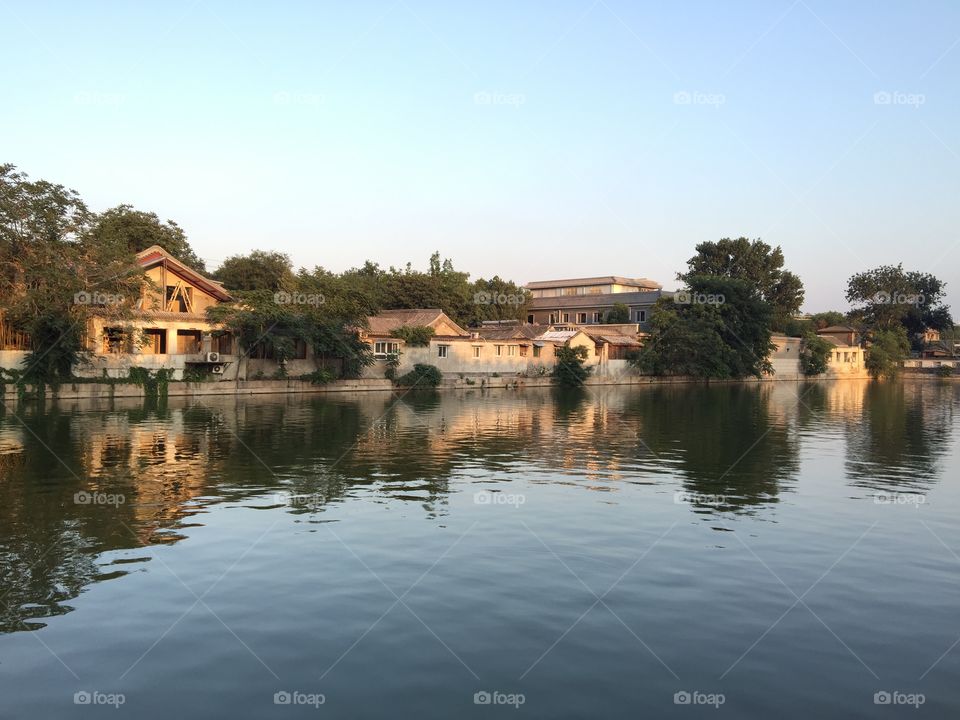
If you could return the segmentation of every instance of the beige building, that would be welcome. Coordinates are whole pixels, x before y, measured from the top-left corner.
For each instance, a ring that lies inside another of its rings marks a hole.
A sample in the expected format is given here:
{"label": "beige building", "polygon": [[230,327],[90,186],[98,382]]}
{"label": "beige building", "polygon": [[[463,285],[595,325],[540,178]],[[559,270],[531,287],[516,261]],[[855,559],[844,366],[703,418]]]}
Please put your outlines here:
{"label": "beige building", "polygon": [[606,323],[609,311],[617,304],[626,305],[629,310],[629,322],[638,324],[645,330],[654,303],[662,296],[662,285],[647,278],[628,278],[617,276],[594,277],[530,282],[525,287],[532,297],[526,319],[528,323],[558,326],[581,326]]}
{"label": "beige building", "polygon": [[236,342],[232,336],[220,333],[217,325],[208,321],[205,311],[210,307],[233,299],[222,285],[196,272],[158,246],[153,246],[137,254],[137,260],[151,284],[136,301],[133,318],[119,323],[95,316],[90,320],[87,330],[87,348],[91,354],[75,371],[80,376],[98,377],[104,374],[113,377],[125,377],[131,367],[144,367],[152,370],[163,368],[174,370],[174,379],[181,379],[184,369],[193,366],[221,375],[235,374],[238,360]]}

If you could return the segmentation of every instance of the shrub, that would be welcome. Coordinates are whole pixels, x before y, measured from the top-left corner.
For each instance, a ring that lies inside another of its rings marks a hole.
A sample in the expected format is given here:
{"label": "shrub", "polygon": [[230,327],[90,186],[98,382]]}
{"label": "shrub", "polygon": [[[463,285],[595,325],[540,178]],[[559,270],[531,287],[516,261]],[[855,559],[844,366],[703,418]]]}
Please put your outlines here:
{"label": "shrub", "polygon": [[205,367],[201,365],[187,365],[184,369],[182,375],[183,382],[193,383],[206,382],[212,379],[212,373]]}
{"label": "shrub", "polygon": [[554,382],[562,385],[573,386],[582,386],[590,373],[592,368],[585,367],[584,362],[588,355],[588,349],[582,346],[576,347],[561,347],[556,349],[556,365],[553,372]]}
{"label": "shrub", "polygon": [[940,377],[951,377],[953,373],[953,367],[949,365],[941,365],[935,369],[935,374]]}
{"label": "shrub", "polygon": [[810,333],[804,337],[803,346],[800,355],[800,362],[803,373],[808,376],[819,375],[827,371],[829,357],[833,347],[831,343],[822,337]]}
{"label": "shrub", "polygon": [[429,345],[431,339],[434,335],[434,329],[427,326],[403,326],[392,331],[391,336],[395,338],[402,339],[408,346],[417,347],[425,347]]}
{"label": "shrub", "polygon": [[435,387],[439,385],[442,379],[442,373],[437,367],[427,364],[417,363],[411,371],[397,378],[396,382],[398,385],[412,387]]}
{"label": "shrub", "polygon": [[400,362],[400,353],[391,353],[386,360],[386,368],[384,374],[385,378],[394,381],[396,378],[397,372]]}
{"label": "shrub", "polygon": [[314,385],[323,385],[328,384],[336,379],[335,373],[328,368],[320,368],[310,373],[304,374],[300,376],[301,380],[310,382]]}

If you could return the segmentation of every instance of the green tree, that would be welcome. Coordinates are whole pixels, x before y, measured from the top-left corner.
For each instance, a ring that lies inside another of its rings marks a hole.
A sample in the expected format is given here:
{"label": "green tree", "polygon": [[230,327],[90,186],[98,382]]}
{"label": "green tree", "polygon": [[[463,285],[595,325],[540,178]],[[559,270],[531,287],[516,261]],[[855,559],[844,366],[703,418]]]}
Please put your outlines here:
{"label": "green tree", "polygon": [[865,365],[867,369],[874,378],[891,377],[897,374],[904,359],[908,356],[910,349],[910,343],[905,328],[901,326],[886,330],[879,330],[872,333],[869,347],[866,354]]}
{"label": "green tree", "polygon": [[136,210],[130,205],[124,204],[105,211],[95,216],[89,232],[91,239],[97,243],[116,243],[127,248],[128,251],[135,254],[157,244],[178,259],[199,272],[205,272],[205,264],[192,248],[182,228],[170,219],[163,223],[155,213]]}
{"label": "green tree", "polygon": [[88,352],[86,333],[89,320],[98,315],[117,325],[131,316],[134,303],[148,283],[129,248],[116,244],[97,242],[90,234],[91,214],[77,192],[47,181],[33,181],[10,165],[1,165],[0,170],[0,314],[9,325],[27,333],[31,340],[31,353],[26,360],[26,380],[34,382],[57,382],[70,376],[71,368]]}
{"label": "green tree", "polygon": [[809,376],[820,375],[827,371],[829,357],[834,347],[829,341],[812,333],[808,333],[804,338],[800,356],[801,369],[804,374]]}
{"label": "green tree", "polygon": [[772,349],[770,326],[771,308],[759,295],[755,286],[745,281],[712,276],[691,276],[688,280],[692,290],[684,296],[689,302],[680,303],[668,298],[661,298],[654,307],[651,320],[651,333],[641,352],[630,362],[641,371],[656,375],[683,375],[703,378],[738,379],[750,376],[760,377],[773,371],[768,356]]}
{"label": "green tree", "polygon": [[247,255],[236,255],[227,258],[214,274],[214,278],[223,283],[230,292],[258,291],[272,291],[291,290],[294,286],[294,275],[291,261],[288,255],[279,252],[255,250]]}
{"label": "green tree", "polygon": [[556,384],[567,386],[582,386],[590,374],[592,368],[584,366],[588,355],[588,349],[582,346],[571,347],[564,346],[556,348],[556,362],[553,372],[553,379]]}
{"label": "green tree", "polygon": [[435,335],[434,329],[428,326],[404,326],[396,329],[391,332],[391,336],[400,339],[404,340],[407,345],[413,347],[425,347],[429,346],[431,338]]}
{"label": "green tree", "polygon": [[606,314],[605,318],[605,322],[609,324],[625,324],[630,322],[630,314],[628,306],[622,303],[615,303]]}
{"label": "green tree", "polygon": [[771,323],[774,329],[783,330],[788,320],[800,310],[804,297],[804,287],[798,276],[784,269],[784,257],[780,247],[773,248],[760,240],[751,241],[743,236],[736,239],[724,238],[716,242],[704,242],[696,245],[696,254],[688,262],[688,272],[678,274],[678,279],[690,286],[693,277],[712,276],[744,281],[754,286],[759,293],[760,299],[770,304],[772,309]]}
{"label": "green tree", "polygon": [[886,265],[852,276],[848,283],[846,298],[854,307],[853,316],[872,330],[892,330],[902,326],[918,350],[922,345],[922,334],[927,328],[942,331],[952,328],[953,323],[949,309],[943,302],[945,295],[945,284],[932,274],[915,271],[905,271],[902,264],[895,266]]}

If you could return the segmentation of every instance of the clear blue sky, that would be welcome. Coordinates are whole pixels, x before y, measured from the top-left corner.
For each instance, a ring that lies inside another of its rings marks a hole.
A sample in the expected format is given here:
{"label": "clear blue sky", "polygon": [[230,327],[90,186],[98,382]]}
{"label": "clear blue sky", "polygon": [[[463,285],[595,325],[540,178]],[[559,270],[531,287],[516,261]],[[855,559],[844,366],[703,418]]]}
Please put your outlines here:
{"label": "clear blue sky", "polygon": [[62,182],[80,191],[95,210],[126,202],[179,222],[208,264],[254,248],[284,250],[300,265],[345,269],[370,258],[384,265],[425,264],[434,248],[476,276],[498,274],[518,281],[608,273],[653,277],[669,288],[697,242],[745,234],[780,246],[807,286],[807,310],[842,308],[845,280],[854,272],[887,262],[933,272],[946,281],[956,316],[960,310],[960,2],[628,2],[621,0],[466,2],[413,0],[310,3],[228,3],[203,1],[151,3],[0,3],[5,52],[0,99],[0,157],[36,177]]}

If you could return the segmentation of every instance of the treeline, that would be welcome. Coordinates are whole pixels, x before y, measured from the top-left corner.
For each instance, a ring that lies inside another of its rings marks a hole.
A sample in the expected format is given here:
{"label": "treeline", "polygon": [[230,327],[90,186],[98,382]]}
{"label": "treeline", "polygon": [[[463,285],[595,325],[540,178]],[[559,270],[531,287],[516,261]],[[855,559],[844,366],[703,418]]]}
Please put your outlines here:
{"label": "treeline", "polygon": [[0,322],[30,336],[29,380],[48,382],[66,378],[85,352],[87,322],[95,314],[121,326],[135,316],[136,301],[151,284],[135,261],[135,253],[158,244],[189,266],[224,283],[237,302],[212,308],[210,316],[236,335],[244,351],[284,362],[306,344],[321,359],[333,359],[344,374],[357,374],[371,359],[358,334],[369,316],[385,309],[439,308],[465,327],[489,320],[523,318],[530,297],[516,284],[497,277],[473,280],[435,252],[425,270],[382,268],[373,261],[338,274],[321,267],[295,269],[288,255],[260,250],[226,259],[219,268],[207,269],[178,224],[124,204],[99,213],[91,211],[77,192],[56,183],[31,179],[8,163],[0,166]]}

